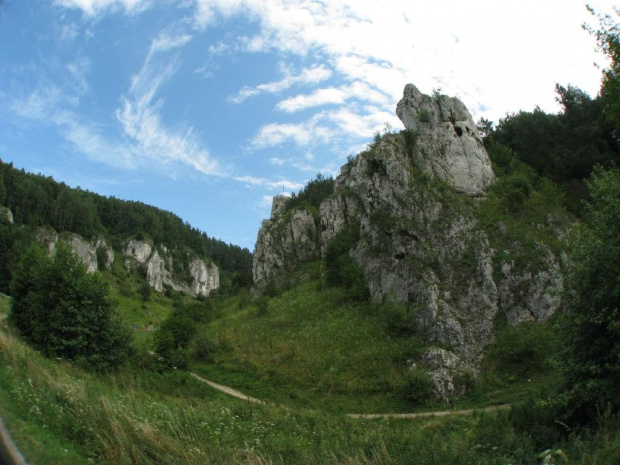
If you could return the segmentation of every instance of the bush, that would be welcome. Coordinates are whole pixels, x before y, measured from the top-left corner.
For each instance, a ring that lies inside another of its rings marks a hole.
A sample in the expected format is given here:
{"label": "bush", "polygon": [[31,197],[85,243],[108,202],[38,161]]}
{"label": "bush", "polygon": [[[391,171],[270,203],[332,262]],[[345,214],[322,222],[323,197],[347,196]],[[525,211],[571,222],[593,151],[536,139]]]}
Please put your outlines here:
{"label": "bush", "polygon": [[548,358],[552,355],[556,345],[557,337],[552,328],[542,323],[526,322],[515,326],[509,326],[498,331],[494,342],[487,352],[487,364],[511,380],[522,378],[543,372],[547,369]]}
{"label": "bush", "polygon": [[29,248],[15,270],[11,284],[12,305],[10,318],[25,339],[48,356],[54,356],[72,359],[83,358],[88,366],[97,370],[105,370],[121,363],[129,356],[131,334],[128,328],[124,328],[117,318],[106,284],[97,274],[88,275],[85,267],[67,244],[60,242],[52,258],[36,244]]}
{"label": "bush", "polygon": [[260,296],[254,303],[257,311],[257,315],[260,316],[264,316],[268,313],[269,309],[269,298],[266,296]]}
{"label": "bush", "polygon": [[388,299],[381,305],[380,312],[387,324],[387,328],[390,334],[394,336],[409,336],[412,334],[414,327],[413,313],[411,308],[404,305],[400,305]]}
{"label": "bush", "polygon": [[363,272],[359,266],[352,260],[349,254],[352,246],[359,238],[359,224],[352,224],[334,236],[328,246],[325,256],[325,265],[326,271],[325,276],[327,286],[338,286],[346,288],[350,290],[349,297],[353,300],[363,301],[368,300],[370,296]]}
{"label": "bush", "polygon": [[404,139],[405,151],[410,154],[413,150],[416,144],[419,137],[419,133],[420,132],[408,129],[405,129],[400,132]]}
{"label": "bush", "polygon": [[107,263],[107,251],[106,247],[102,246],[98,246],[96,250],[96,254],[97,264],[99,271],[105,271]]}
{"label": "bush", "polygon": [[405,374],[405,395],[408,400],[415,403],[422,404],[430,402],[434,396],[434,390],[432,381],[429,373],[427,370],[419,368],[409,368]]}
{"label": "bush", "polygon": [[296,208],[301,207],[306,207],[310,206],[319,209],[321,202],[331,195],[334,190],[334,181],[331,176],[325,177],[320,173],[318,173],[315,180],[309,181],[304,188],[297,193],[293,193],[291,197],[287,202],[285,211],[291,211]]}
{"label": "bush", "polygon": [[611,409],[612,413],[617,413],[620,408],[620,195],[620,169],[605,171],[597,167],[589,184],[592,201],[587,208],[587,221],[574,232],[571,242],[573,252],[566,282],[565,303],[566,309],[560,329],[565,341],[561,361],[575,417],[579,421],[591,421],[596,418],[599,410]]}

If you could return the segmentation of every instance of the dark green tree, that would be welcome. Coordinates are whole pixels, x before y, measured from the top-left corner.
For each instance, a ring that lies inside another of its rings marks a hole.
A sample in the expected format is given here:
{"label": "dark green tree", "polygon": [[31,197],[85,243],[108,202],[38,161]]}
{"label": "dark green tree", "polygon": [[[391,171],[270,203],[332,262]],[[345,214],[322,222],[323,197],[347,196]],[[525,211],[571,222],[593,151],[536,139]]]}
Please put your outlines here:
{"label": "dark green tree", "polygon": [[582,420],[592,420],[597,414],[597,410],[611,407],[613,411],[618,411],[620,404],[620,169],[605,170],[596,167],[589,185],[591,201],[587,207],[587,220],[577,228],[572,241],[571,263],[566,281],[565,305],[566,311],[561,324],[565,344],[561,359],[566,379],[573,416]]}
{"label": "dark green tree", "polygon": [[106,370],[123,362],[130,353],[130,331],[118,320],[105,282],[96,274],[88,274],[85,267],[67,244],[60,242],[51,257],[37,245],[31,246],[24,254],[14,272],[10,287],[12,299],[10,318],[25,339],[48,356],[55,356],[75,360],[82,360],[90,367],[98,371]]}
{"label": "dark green tree", "polygon": [[156,333],[154,338],[155,348],[158,354],[166,360],[170,366],[183,369],[187,367],[187,363],[189,355],[189,344],[196,329],[195,323],[186,313],[175,310],[162,324],[160,328]]}
{"label": "dark green tree", "polygon": [[310,206],[316,208],[318,211],[321,202],[333,193],[334,189],[334,179],[330,176],[326,177],[319,173],[318,173],[315,179],[308,182],[304,188],[297,193],[293,193],[286,206],[286,210],[289,211],[298,207],[306,207]]}
{"label": "dark green tree", "polygon": [[0,173],[0,205],[4,205],[6,198],[6,188],[4,182],[4,178],[1,170]]}
{"label": "dark green tree", "polygon": [[[610,60],[610,66],[603,70],[603,75],[601,91],[601,96],[605,106],[605,115],[615,128],[620,127],[620,24],[610,15],[599,15],[592,8],[588,7],[589,12],[599,19],[599,29],[595,29],[584,24],[584,28],[596,38],[598,47]],[[614,14],[620,18],[620,10],[616,9]],[[620,137],[616,132],[616,138]]]}

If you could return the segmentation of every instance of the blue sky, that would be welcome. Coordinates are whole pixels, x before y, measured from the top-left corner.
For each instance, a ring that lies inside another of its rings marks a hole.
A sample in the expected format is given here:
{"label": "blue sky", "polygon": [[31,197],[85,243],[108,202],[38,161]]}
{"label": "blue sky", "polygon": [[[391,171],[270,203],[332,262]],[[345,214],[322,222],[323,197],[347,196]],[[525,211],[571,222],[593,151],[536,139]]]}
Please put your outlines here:
{"label": "blue sky", "polygon": [[[171,211],[209,235],[253,250],[261,220],[269,216],[272,195],[298,190],[318,173],[336,174],[348,155],[358,153],[387,122],[395,131],[403,127],[393,112],[406,83],[411,82],[428,94],[436,89],[461,98],[474,116],[497,120],[506,114],[539,106],[549,112],[559,111],[554,99],[554,83],[575,85],[595,96],[600,87],[600,72],[592,63],[606,64],[595,51],[595,40],[580,28],[584,22],[597,26],[580,0],[519,1],[309,0],[7,0],[0,2],[0,158],[18,167],[105,195],[148,203]],[[613,13],[612,0],[588,2],[600,13]]]}

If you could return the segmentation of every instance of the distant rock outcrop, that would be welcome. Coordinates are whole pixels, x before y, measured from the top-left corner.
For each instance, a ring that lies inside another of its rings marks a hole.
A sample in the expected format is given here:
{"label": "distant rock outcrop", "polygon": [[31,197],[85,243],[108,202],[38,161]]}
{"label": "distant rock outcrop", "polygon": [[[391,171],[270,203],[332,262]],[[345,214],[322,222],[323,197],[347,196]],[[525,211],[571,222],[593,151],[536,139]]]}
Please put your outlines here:
{"label": "distant rock outcrop", "polygon": [[[131,271],[142,265],[146,272],[146,279],[149,285],[158,292],[164,292],[166,285],[177,291],[194,296],[208,296],[214,290],[219,288],[219,270],[214,263],[207,264],[201,259],[197,257],[190,259],[183,280],[176,279],[172,276],[173,260],[165,246],[154,247],[150,242],[132,239],[126,242],[123,252],[125,259],[125,267]],[[75,233],[57,233],[53,230],[48,228],[41,228],[37,235],[38,241],[46,246],[52,254],[60,240],[64,241],[71,245],[76,254],[86,266],[87,272],[92,273],[101,268],[111,269],[115,257],[113,249],[107,245],[103,238],[87,240]],[[98,262],[104,260],[103,264]]]}
{"label": "distant rock outcrop", "polygon": [[166,285],[177,291],[194,296],[209,296],[210,292],[219,288],[219,270],[216,265],[212,263],[207,265],[203,260],[196,257],[191,259],[185,272],[187,276],[187,281],[180,281],[173,278],[171,270],[173,269],[173,258],[168,254],[168,250],[163,246],[156,248],[148,242],[132,239],[127,242],[125,248],[125,265],[128,269],[132,269],[138,264],[146,268],[146,278],[149,285],[158,292],[163,292]]}
{"label": "distant rock outcrop", "polygon": [[102,259],[106,261],[100,265],[110,270],[114,259],[114,252],[112,248],[108,246],[103,238],[97,238],[89,241],[74,233],[65,233],[59,234],[52,230],[46,229],[41,229],[38,234],[38,241],[46,245],[50,253],[53,253],[59,240],[67,242],[84,264],[88,273],[93,273],[100,268],[98,260]]}
{"label": "distant rock outcrop", "polygon": [[10,209],[5,207],[0,206],[0,223],[6,223],[10,225],[14,224],[14,218],[12,213]]}
{"label": "distant rock outcrop", "polygon": [[271,220],[264,220],[257,238],[253,268],[254,288],[258,293],[272,281],[283,281],[301,261],[312,260],[324,255],[329,244],[340,231],[352,229],[358,239],[351,246],[349,255],[362,269],[372,298],[379,301],[387,299],[409,307],[415,332],[426,337],[430,348],[417,361],[430,369],[437,396],[447,401],[463,392],[457,380],[477,375],[485,348],[493,341],[495,318],[501,310],[512,325],[525,320],[545,320],[558,309],[563,284],[558,258],[542,245],[539,256],[547,257],[534,268],[495,260],[496,252],[490,245],[487,233],[477,224],[472,197],[481,197],[494,178],[489,158],[468,111],[458,99],[442,96],[435,98],[421,94],[413,85],[407,85],[396,110],[409,132],[386,135],[343,167],[335,182],[334,194],[322,202],[318,216],[308,209],[286,210],[286,198],[275,196]]}

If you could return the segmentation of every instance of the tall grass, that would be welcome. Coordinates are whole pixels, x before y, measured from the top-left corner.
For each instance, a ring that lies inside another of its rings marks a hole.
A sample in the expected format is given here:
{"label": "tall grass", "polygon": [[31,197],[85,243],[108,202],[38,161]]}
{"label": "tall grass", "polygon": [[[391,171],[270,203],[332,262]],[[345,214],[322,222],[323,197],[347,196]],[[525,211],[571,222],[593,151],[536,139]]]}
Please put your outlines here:
{"label": "tall grass", "polygon": [[[84,463],[127,464],[387,464],[413,463],[423,465],[446,464],[535,464],[541,449],[529,435],[512,427],[511,412],[413,420],[354,420],[317,411],[285,409],[246,403],[225,397],[181,372],[155,373],[132,369],[130,365],[113,374],[104,376],[85,372],[63,361],[45,359],[25,345],[0,321],[0,412],[26,457],[34,464],[80,464]],[[607,421],[601,433],[576,437],[568,444],[548,445],[562,448],[570,463],[611,464],[620,445],[617,422]],[[0,316],[8,300],[0,298]]]}

